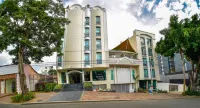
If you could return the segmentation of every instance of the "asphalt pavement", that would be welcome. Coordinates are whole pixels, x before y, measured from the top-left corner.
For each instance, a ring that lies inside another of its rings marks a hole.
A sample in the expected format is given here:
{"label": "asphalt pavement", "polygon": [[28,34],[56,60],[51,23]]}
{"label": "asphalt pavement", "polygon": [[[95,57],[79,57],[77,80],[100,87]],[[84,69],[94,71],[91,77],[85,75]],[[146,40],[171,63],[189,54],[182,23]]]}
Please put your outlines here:
{"label": "asphalt pavement", "polygon": [[22,105],[0,105],[0,108],[200,108],[200,98],[190,98],[188,99],[180,99],[162,100],[154,100],[136,101],[120,101],[102,102],[90,102],[72,103],[56,103],[44,104],[40,104]]}
{"label": "asphalt pavement", "polygon": [[48,101],[78,101],[81,97],[83,90],[83,85],[81,84],[66,84],[63,89],[62,92],[61,92],[54,96],[49,99]]}

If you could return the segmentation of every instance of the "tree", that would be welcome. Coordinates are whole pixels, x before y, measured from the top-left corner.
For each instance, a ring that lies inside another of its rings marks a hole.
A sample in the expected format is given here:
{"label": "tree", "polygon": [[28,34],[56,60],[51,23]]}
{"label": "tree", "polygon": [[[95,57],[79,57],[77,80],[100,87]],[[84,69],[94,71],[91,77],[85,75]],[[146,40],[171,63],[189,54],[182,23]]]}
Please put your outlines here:
{"label": "tree", "polygon": [[200,37],[199,32],[200,34],[199,24],[200,26],[199,20],[199,16],[196,14],[191,17],[191,20],[187,18],[184,19],[180,21],[178,21],[178,16],[175,15],[171,16],[170,21],[168,28],[161,30],[160,33],[165,36],[164,40],[162,37],[161,39],[157,44],[156,49],[155,49],[157,53],[159,53],[165,56],[169,56],[173,57],[174,53],[180,53],[182,61],[182,68],[184,76],[184,86],[183,91],[185,91],[185,58],[189,60],[191,63],[193,68],[191,73],[189,73],[190,75],[190,79],[191,89],[194,90],[196,82],[197,82],[197,73],[199,69],[200,61],[200,44],[199,46],[200,41]]}
{"label": "tree", "polygon": [[5,0],[0,6],[0,16],[1,14],[0,21],[0,51],[6,50],[8,46],[12,46],[14,49],[8,51],[10,55],[15,55],[15,60],[18,65],[19,71],[21,89],[23,96],[27,91],[27,87],[26,87],[24,70],[23,65],[24,61],[29,61],[28,57],[33,61],[37,62],[41,62],[44,56],[51,56],[53,52],[58,52],[58,54],[61,54],[62,39],[64,35],[65,25],[69,23],[69,20],[65,16],[65,11],[62,0]]}
{"label": "tree", "polygon": [[57,73],[57,71],[53,69],[51,69],[48,71],[48,75],[56,75]]}

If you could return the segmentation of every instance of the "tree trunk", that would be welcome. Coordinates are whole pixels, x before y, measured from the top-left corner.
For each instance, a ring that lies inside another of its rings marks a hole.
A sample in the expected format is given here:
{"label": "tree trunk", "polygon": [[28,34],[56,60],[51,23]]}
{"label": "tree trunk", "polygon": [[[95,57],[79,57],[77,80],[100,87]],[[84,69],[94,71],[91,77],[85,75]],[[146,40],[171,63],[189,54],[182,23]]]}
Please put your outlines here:
{"label": "tree trunk", "polygon": [[181,49],[180,52],[182,63],[182,69],[184,77],[183,82],[183,92],[185,92],[186,85],[186,81],[185,68],[185,63],[183,59],[183,54]]}
{"label": "tree trunk", "polygon": [[18,55],[18,68],[20,80],[20,85],[22,93],[22,95],[26,94],[27,92],[26,79],[24,72],[23,59],[23,52],[22,48],[19,48]]}
{"label": "tree trunk", "polygon": [[199,60],[195,68],[194,64],[195,66],[194,62],[191,62],[192,66],[192,72],[188,75],[190,75],[190,90],[192,91],[196,91],[196,87],[198,83],[198,72],[200,61],[200,57]]}

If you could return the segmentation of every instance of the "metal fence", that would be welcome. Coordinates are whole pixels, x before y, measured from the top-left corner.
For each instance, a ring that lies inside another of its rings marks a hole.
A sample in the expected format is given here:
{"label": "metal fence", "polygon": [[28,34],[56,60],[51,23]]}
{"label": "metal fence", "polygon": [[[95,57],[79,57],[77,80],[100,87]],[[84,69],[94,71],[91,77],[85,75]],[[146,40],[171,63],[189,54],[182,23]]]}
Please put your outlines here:
{"label": "metal fence", "polygon": [[26,79],[28,83],[27,84],[27,85],[29,89],[29,91],[35,91],[35,85],[38,83],[43,83],[41,82],[48,83],[57,83],[57,75],[44,75],[39,74],[35,75],[29,75],[28,79]]}

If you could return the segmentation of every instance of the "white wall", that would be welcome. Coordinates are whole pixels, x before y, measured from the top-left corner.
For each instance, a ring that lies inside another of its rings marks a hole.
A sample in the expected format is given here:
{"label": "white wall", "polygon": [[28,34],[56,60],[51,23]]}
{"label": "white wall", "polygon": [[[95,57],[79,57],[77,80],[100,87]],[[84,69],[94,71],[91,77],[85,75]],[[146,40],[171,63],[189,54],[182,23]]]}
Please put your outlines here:
{"label": "white wall", "polygon": [[157,89],[162,90],[167,90],[169,93],[169,83],[157,83]]}

